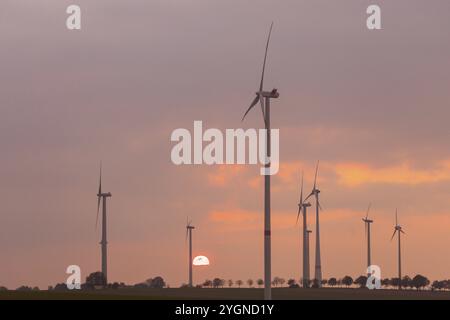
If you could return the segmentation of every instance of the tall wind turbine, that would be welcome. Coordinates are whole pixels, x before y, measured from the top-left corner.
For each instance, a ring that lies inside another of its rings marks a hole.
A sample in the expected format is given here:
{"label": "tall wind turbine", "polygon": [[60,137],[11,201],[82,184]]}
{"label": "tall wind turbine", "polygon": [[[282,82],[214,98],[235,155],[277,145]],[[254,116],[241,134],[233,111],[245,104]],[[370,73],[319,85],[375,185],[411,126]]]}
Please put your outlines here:
{"label": "tall wind turbine", "polygon": [[97,195],[98,199],[98,205],[96,221],[96,226],[97,228],[99,215],[101,201],[102,199],[102,238],[100,243],[101,245],[101,258],[102,272],[104,276],[107,285],[108,282],[107,279],[107,205],[106,207],[107,202],[107,198],[111,197],[112,195],[110,192],[106,193],[102,192],[102,167],[100,164],[100,170],[99,187]]}
{"label": "tall wind turbine", "polygon": [[191,225],[192,221],[187,220],[186,229],[186,240],[190,239],[189,240],[189,287],[193,287],[193,271],[192,266],[193,262],[192,253],[192,230],[196,228],[195,227]]}
{"label": "tall wind turbine", "polygon": [[314,184],[313,188],[311,192],[305,200],[305,201],[314,195],[316,202],[316,244],[315,267],[315,279],[319,288],[322,286],[322,275],[321,264],[320,241],[320,236],[319,215],[319,211],[322,209],[320,205],[319,198],[320,191],[317,186],[317,178],[318,172],[319,162],[318,160],[316,167],[315,175]]}
{"label": "tall wind turbine", "polygon": [[299,219],[301,212],[303,216],[303,224],[302,229],[303,241],[303,287],[308,289],[309,285],[309,268],[310,270],[309,261],[309,236],[307,228],[307,208],[311,206],[311,204],[303,201],[303,173],[302,171],[301,188],[300,198],[298,206],[297,224]]}
{"label": "tall wind turbine", "polygon": [[276,88],[271,91],[264,91],[263,89],[265,70],[267,55],[273,24],[272,22],[269,32],[265,52],[260,85],[255,98],[243,116],[242,121],[244,120],[246,116],[255,105],[260,104],[266,131],[266,154],[269,160],[265,166],[266,172],[265,178],[264,199],[264,280],[265,287],[264,290],[264,297],[267,301],[271,299],[271,224],[270,217],[271,213],[270,194],[270,176],[267,171],[270,171],[271,141],[270,116],[270,99],[274,99],[280,97]]}
{"label": "tall wind turbine", "polygon": [[402,232],[404,235],[405,233],[402,229],[402,228],[398,223],[398,219],[397,208],[396,211],[396,224],[394,230],[394,232],[391,238],[391,242],[397,232],[398,236],[398,275],[399,283],[398,281],[399,290],[401,290],[401,281],[402,277],[401,266],[401,236]]}
{"label": "tall wind turbine", "polygon": [[373,220],[368,219],[369,212],[371,207],[371,204],[369,204],[366,214],[366,217],[361,219],[364,221],[365,225],[365,232],[367,239],[367,267],[369,268],[371,265],[371,235],[370,231],[371,223],[373,223]]}

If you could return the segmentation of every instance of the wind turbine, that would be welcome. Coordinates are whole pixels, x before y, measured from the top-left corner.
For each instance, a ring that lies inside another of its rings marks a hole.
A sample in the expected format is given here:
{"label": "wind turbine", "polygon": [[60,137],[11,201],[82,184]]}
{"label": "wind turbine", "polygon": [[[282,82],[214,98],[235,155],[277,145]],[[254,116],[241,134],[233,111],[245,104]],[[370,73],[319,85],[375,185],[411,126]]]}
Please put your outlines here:
{"label": "wind turbine", "polygon": [[193,287],[193,274],[192,265],[193,261],[192,254],[192,230],[196,228],[190,224],[193,222],[187,219],[186,228],[186,242],[189,238],[189,287]]}
{"label": "wind turbine", "polygon": [[265,70],[267,55],[273,24],[272,22],[267,40],[265,52],[260,86],[252,103],[243,116],[242,121],[244,120],[246,116],[255,105],[260,104],[266,131],[266,149],[267,163],[265,164],[266,174],[265,176],[264,201],[264,279],[265,288],[264,289],[264,297],[267,301],[271,299],[271,224],[270,218],[271,214],[270,193],[270,176],[267,171],[270,171],[271,141],[270,116],[270,99],[274,99],[280,97],[276,88],[271,91],[264,91],[263,89]]}
{"label": "wind turbine", "polygon": [[106,284],[108,283],[107,278],[107,205],[106,207],[107,202],[107,198],[111,197],[112,195],[110,192],[106,193],[102,192],[102,166],[100,163],[100,170],[99,187],[97,195],[98,199],[98,205],[96,221],[96,227],[97,229],[100,207],[101,201],[102,199],[102,238],[100,243],[101,245],[101,256],[102,272],[104,276]]}
{"label": "wind turbine", "polygon": [[402,228],[398,223],[398,217],[397,208],[396,211],[396,226],[395,224],[394,232],[391,238],[391,242],[397,232],[398,236],[398,275],[399,283],[398,281],[399,290],[401,290],[401,282],[402,278],[401,265],[401,236],[402,232],[404,235],[405,233],[402,229]]}
{"label": "wind turbine", "polygon": [[309,236],[307,228],[307,208],[311,206],[311,204],[303,201],[303,173],[302,171],[301,188],[300,198],[298,206],[297,224],[299,219],[301,212],[303,216],[303,226],[302,230],[303,240],[303,287],[308,289],[309,285],[309,268],[310,270],[309,261]]}
{"label": "wind turbine", "polygon": [[312,196],[314,196],[316,201],[316,244],[315,267],[315,279],[319,288],[321,288],[322,284],[321,258],[320,247],[320,238],[319,215],[319,210],[322,210],[319,200],[319,195],[320,191],[317,187],[317,177],[318,173],[319,161],[318,160],[316,167],[315,175],[314,184],[313,188],[311,192],[305,200],[306,201]]}
{"label": "wind turbine", "polygon": [[367,267],[369,268],[371,265],[371,238],[370,227],[372,222],[373,224],[373,220],[368,219],[369,212],[371,207],[371,204],[369,204],[366,214],[366,217],[361,219],[364,221],[365,225],[365,232],[367,239]]}

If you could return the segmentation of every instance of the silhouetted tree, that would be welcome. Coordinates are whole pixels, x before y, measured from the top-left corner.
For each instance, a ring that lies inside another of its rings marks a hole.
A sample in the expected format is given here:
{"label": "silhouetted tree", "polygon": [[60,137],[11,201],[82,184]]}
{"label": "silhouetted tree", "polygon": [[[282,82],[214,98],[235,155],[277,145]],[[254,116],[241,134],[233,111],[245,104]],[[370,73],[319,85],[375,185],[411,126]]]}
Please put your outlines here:
{"label": "silhouetted tree", "polygon": [[243,281],[241,280],[237,280],[236,282],[236,286],[237,284],[239,289],[243,284]]}
{"label": "silhouetted tree", "polygon": [[274,285],[275,287],[279,287],[278,286],[280,283],[280,278],[278,277],[274,277],[272,281],[272,285]]}
{"label": "silhouetted tree", "polygon": [[419,274],[413,278],[411,282],[414,287],[418,290],[425,287],[429,285],[430,283],[429,279]]}
{"label": "silhouetted tree", "polygon": [[407,287],[412,288],[413,286],[412,279],[408,276],[407,275],[402,278],[401,284],[403,288],[409,288]]}
{"label": "silhouetted tree", "polygon": [[31,287],[27,286],[21,286],[17,288],[16,291],[21,291],[23,292],[28,291],[32,291],[33,289]]}
{"label": "silhouetted tree", "polygon": [[391,284],[391,283],[390,279],[386,278],[381,280],[381,285],[385,287],[389,287]]}
{"label": "silhouetted tree", "polygon": [[337,284],[337,279],[333,277],[328,280],[328,284],[332,287],[336,286]]}
{"label": "silhouetted tree", "polygon": [[328,280],[326,279],[322,279],[321,284],[323,285],[321,286],[326,286],[328,282]]}
{"label": "silhouetted tree", "polygon": [[432,289],[435,290],[440,290],[445,289],[447,285],[446,281],[434,281],[432,284]]}
{"label": "silhouetted tree", "polygon": [[313,279],[312,282],[312,288],[319,288],[319,283],[317,279]]}
{"label": "silhouetted tree", "polygon": [[233,280],[229,279],[231,280],[228,280],[228,287],[232,287],[234,283],[233,284]]}
{"label": "silhouetted tree", "polygon": [[212,287],[213,283],[211,280],[207,279],[203,284],[204,287]]}
{"label": "silhouetted tree", "polygon": [[90,289],[93,289],[99,287],[105,287],[106,285],[106,279],[102,272],[98,271],[96,272],[90,273],[86,279],[86,287]]}
{"label": "silhouetted tree", "polygon": [[281,287],[283,287],[283,286],[286,282],[287,281],[283,278],[279,278],[279,282]]}
{"label": "silhouetted tree", "polygon": [[291,279],[288,280],[287,283],[288,286],[291,287],[296,284],[296,280],[291,278]]}
{"label": "silhouetted tree", "polygon": [[247,282],[248,286],[251,287],[253,286],[254,281],[252,279],[248,279]]}
{"label": "silhouetted tree", "polygon": [[264,285],[264,281],[262,279],[258,279],[257,282],[258,287],[262,287],[260,286]]}
{"label": "silhouetted tree", "polygon": [[359,276],[354,282],[354,284],[356,284],[360,286],[360,288],[362,288],[366,287],[367,283],[367,278],[368,280],[367,276]]}
{"label": "silhouetted tree", "polygon": [[159,276],[158,276],[154,278],[151,278],[145,281],[148,287],[153,288],[163,288],[166,286],[165,282],[163,278]]}
{"label": "silhouetted tree", "polygon": [[212,284],[214,288],[217,288],[221,286],[222,282],[223,281],[219,278],[214,278]]}
{"label": "silhouetted tree", "polygon": [[390,279],[390,286],[394,287],[398,287],[399,285],[399,278],[394,278],[396,277]]}
{"label": "silhouetted tree", "polygon": [[345,276],[342,280],[342,284],[348,287],[352,285],[353,283],[353,278],[349,276]]}

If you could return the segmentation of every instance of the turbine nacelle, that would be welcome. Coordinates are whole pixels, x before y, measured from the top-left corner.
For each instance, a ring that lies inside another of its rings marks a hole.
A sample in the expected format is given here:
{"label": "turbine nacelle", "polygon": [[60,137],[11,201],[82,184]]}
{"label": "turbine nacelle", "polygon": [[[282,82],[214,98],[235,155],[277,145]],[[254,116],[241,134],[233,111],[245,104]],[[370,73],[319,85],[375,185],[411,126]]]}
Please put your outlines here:
{"label": "turbine nacelle", "polygon": [[371,224],[369,223],[373,223],[373,220],[362,218],[362,220],[366,223]]}
{"label": "turbine nacelle", "polygon": [[273,89],[272,91],[266,91],[256,92],[256,94],[257,96],[261,96],[265,98],[279,98],[280,95],[277,89]]}
{"label": "turbine nacelle", "polygon": [[312,205],[308,202],[305,202],[301,205],[306,208],[311,206]]}
{"label": "turbine nacelle", "polygon": [[98,193],[97,196],[100,197],[112,197],[112,195],[109,191],[108,193]]}

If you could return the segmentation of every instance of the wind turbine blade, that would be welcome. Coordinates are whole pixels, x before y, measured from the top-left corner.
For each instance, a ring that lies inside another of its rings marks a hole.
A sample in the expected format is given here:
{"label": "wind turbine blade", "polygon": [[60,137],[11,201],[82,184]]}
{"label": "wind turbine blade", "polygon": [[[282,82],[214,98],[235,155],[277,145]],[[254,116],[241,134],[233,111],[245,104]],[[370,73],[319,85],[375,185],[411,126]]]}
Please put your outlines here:
{"label": "wind turbine blade", "polygon": [[267,40],[265,53],[263,65],[261,80],[260,84],[260,88],[259,89],[261,93],[263,89],[264,78],[265,74],[265,70],[267,58],[268,49],[271,35],[273,26],[273,22],[272,21],[270,28]]}
{"label": "wind turbine blade", "polygon": [[401,233],[406,234],[403,230],[400,230]]}
{"label": "wind turbine blade", "polygon": [[243,121],[252,108],[257,104],[260,99],[258,94],[252,102],[250,106],[245,113],[241,121]]}
{"label": "wind turbine blade", "polygon": [[318,201],[318,206],[321,211],[323,211],[323,209],[320,203]]}
{"label": "wind turbine blade", "polygon": [[97,228],[98,225],[99,213],[101,199],[102,189],[102,162],[100,162],[100,168],[99,183],[99,187],[97,197],[98,195],[98,201],[97,212],[95,228]]}
{"label": "wind turbine blade", "polygon": [[314,195],[314,192],[311,192],[304,200],[305,203],[310,197]]}
{"label": "wind turbine blade", "polygon": [[372,205],[370,202],[366,213],[366,221],[368,219],[368,215],[371,208],[371,204]]}
{"label": "wind turbine blade", "polygon": [[301,206],[303,203],[303,192],[304,178],[304,174],[302,170],[301,185],[300,201],[301,202],[299,202]]}
{"label": "wind turbine blade", "polygon": [[398,230],[394,230],[394,232],[391,238],[391,242],[394,237],[397,231]]}
{"label": "wind turbine blade", "polygon": [[317,182],[318,171],[319,165],[319,161],[317,161],[315,175],[314,183],[314,187],[313,190],[317,189],[316,188]]}
{"label": "wind turbine blade", "polygon": [[97,229],[98,224],[99,216],[100,202],[101,198],[102,197],[98,196],[98,208],[97,212],[96,219],[95,229]]}
{"label": "wind turbine blade", "polygon": [[297,217],[296,224],[298,224],[299,219],[301,212],[301,205],[299,205],[299,208]]}
{"label": "wind turbine blade", "polygon": [[264,104],[262,95],[260,93],[259,98],[259,100],[262,113],[264,122],[265,128],[267,128],[267,124],[265,112]]}

